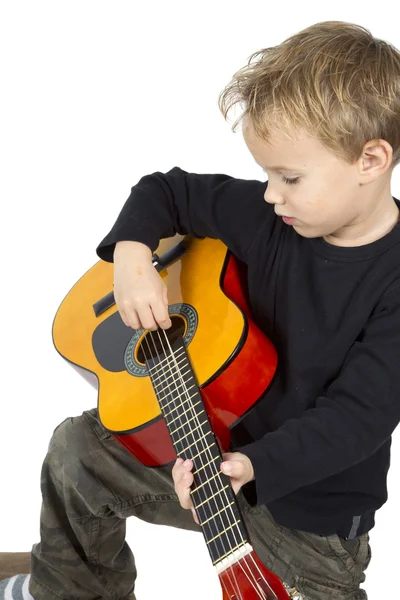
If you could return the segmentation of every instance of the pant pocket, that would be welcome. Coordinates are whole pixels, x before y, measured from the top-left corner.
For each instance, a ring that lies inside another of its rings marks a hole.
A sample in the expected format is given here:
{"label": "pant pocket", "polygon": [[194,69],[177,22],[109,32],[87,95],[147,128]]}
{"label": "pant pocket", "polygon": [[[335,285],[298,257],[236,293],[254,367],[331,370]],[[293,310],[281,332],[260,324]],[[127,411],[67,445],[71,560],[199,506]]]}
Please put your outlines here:
{"label": "pant pocket", "polygon": [[315,586],[320,585],[326,590],[339,590],[344,593],[354,589],[356,574],[355,564],[352,558],[341,545],[337,535],[325,536],[298,530],[288,530],[284,536],[281,548],[282,553],[287,555],[286,561],[291,565],[296,575],[301,575],[305,582],[312,582]]}
{"label": "pant pocket", "polygon": [[103,441],[108,440],[115,440],[114,436],[103,426],[101,422],[99,417],[97,407],[89,410],[82,413],[91,427],[94,432],[97,436],[97,437]]}
{"label": "pant pocket", "polygon": [[360,549],[360,537],[355,537],[357,538],[347,540],[339,537],[340,542],[342,546],[349,554],[355,561],[356,559]]}
{"label": "pant pocket", "polygon": [[331,546],[339,558],[343,558],[343,560],[348,561],[359,571],[364,571],[367,567],[371,559],[371,555],[369,543],[369,535],[368,532],[352,540],[345,540],[336,534],[328,536]]}

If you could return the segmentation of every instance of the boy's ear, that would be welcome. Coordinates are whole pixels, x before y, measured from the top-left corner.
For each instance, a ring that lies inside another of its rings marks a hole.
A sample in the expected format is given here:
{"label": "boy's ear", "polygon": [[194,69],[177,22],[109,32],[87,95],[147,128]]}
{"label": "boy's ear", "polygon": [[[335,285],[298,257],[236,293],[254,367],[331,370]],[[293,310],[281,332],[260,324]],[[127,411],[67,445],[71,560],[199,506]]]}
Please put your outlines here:
{"label": "boy's ear", "polygon": [[393,154],[392,146],[385,140],[381,139],[375,139],[367,142],[364,146],[362,155],[360,159],[361,163],[361,175],[371,181],[382,175],[382,174],[391,169]]}

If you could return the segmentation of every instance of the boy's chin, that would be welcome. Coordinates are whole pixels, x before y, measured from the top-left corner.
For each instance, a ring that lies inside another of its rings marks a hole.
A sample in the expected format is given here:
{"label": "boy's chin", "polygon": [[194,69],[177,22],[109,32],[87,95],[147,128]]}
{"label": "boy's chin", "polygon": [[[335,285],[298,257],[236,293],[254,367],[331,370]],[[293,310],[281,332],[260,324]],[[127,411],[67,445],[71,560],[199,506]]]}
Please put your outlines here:
{"label": "boy's chin", "polygon": [[295,224],[291,226],[293,227],[293,229],[300,235],[303,237],[308,238],[317,238],[322,237],[327,234],[315,227],[307,227],[306,225],[300,224]]}

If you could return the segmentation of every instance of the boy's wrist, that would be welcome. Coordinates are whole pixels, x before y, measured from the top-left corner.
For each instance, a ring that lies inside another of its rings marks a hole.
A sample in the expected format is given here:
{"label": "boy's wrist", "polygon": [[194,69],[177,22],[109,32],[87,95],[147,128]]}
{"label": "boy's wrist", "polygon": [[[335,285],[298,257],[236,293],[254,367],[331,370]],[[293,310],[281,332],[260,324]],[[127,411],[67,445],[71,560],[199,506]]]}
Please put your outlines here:
{"label": "boy's wrist", "polygon": [[119,255],[128,253],[133,255],[136,257],[152,260],[153,253],[149,247],[143,243],[130,240],[124,240],[116,243],[114,251],[114,258],[119,256]]}

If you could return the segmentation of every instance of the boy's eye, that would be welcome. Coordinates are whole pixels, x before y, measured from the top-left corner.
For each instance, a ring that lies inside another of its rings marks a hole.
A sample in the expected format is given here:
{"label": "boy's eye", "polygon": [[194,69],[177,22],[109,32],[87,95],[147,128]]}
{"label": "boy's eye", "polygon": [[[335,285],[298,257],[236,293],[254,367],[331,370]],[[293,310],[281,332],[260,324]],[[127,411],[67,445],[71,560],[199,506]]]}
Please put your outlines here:
{"label": "boy's eye", "polygon": [[293,179],[289,179],[283,176],[282,177],[282,181],[287,184],[292,185],[297,183],[299,179],[298,177]]}
{"label": "boy's eye", "polygon": [[[289,179],[282,175],[282,181],[287,184],[290,185],[297,184],[300,178],[299,177],[291,179]],[[267,174],[267,171],[263,168],[262,167],[262,171]]]}

